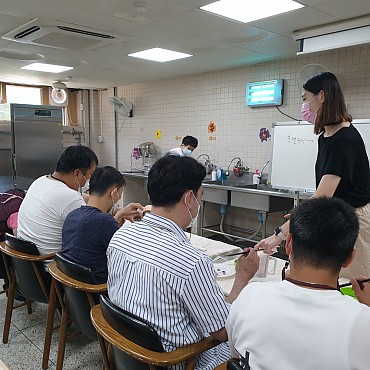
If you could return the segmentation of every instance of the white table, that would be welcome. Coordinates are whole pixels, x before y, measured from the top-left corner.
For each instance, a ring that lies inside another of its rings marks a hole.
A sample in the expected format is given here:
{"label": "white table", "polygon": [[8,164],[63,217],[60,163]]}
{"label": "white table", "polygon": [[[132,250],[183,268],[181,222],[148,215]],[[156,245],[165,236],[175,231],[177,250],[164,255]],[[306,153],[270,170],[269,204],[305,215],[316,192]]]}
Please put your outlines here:
{"label": "white table", "polygon": [[193,245],[201,250],[213,260],[218,257],[222,257],[226,256],[230,254],[237,253],[243,251],[239,247],[219,241],[207,238],[194,234],[190,234],[185,232],[189,239],[192,244]]}
{"label": "white table", "polygon": [[[270,258],[274,261],[276,261],[276,269],[274,274],[267,274],[265,278],[253,277],[249,283],[257,281],[261,282],[270,281],[281,281],[281,272],[285,264],[285,260],[279,258],[275,258],[271,256]],[[224,262],[224,264],[229,266],[234,269],[234,275],[225,277],[217,277],[217,281],[225,295],[227,296],[230,292],[234,283],[235,274],[235,270],[234,259]]]}

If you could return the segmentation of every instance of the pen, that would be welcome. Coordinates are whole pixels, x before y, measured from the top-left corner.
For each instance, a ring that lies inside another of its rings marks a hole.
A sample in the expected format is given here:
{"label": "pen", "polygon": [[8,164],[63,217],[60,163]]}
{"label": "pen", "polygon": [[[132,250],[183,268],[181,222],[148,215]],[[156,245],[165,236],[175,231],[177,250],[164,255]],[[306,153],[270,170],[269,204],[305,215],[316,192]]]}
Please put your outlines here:
{"label": "pen", "polygon": [[[362,284],[366,282],[370,282],[370,278],[369,278],[362,280],[358,280],[359,286],[360,284],[361,289],[363,288]],[[350,286],[353,284],[350,282],[347,283],[341,284],[340,283],[339,288]]]}
{"label": "pen", "polygon": [[[244,252],[240,252],[226,255],[225,257],[233,256],[242,255],[248,255],[249,253],[249,251],[242,251]],[[255,251],[260,251],[264,249],[259,249]]]}

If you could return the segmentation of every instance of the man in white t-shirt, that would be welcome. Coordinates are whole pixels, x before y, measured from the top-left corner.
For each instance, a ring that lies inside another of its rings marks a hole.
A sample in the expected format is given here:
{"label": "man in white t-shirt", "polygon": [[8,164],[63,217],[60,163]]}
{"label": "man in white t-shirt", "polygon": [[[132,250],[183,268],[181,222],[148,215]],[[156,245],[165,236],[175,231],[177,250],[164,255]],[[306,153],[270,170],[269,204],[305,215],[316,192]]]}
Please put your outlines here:
{"label": "man in white t-shirt", "polygon": [[[316,370],[366,370],[370,368],[370,308],[350,297],[342,295],[337,289],[340,268],[350,265],[355,255],[354,244],[358,235],[359,225],[355,211],[343,201],[338,199],[321,197],[312,199],[302,203],[292,211],[290,223],[290,231],[286,240],[286,251],[290,258],[290,274],[283,282],[250,283],[246,286],[232,305],[226,326],[230,346],[234,357],[242,356],[249,359],[249,365],[252,370],[266,369],[271,370]],[[370,304],[370,283],[363,283],[362,290],[357,281],[352,279],[353,287],[360,301]]]}
{"label": "man in white t-shirt", "polygon": [[186,156],[190,156],[195,149],[196,149],[198,145],[198,141],[195,137],[191,136],[185,136],[182,141],[181,147],[177,147],[172,149],[168,152],[168,154],[173,155]]}
{"label": "man in white t-shirt", "polygon": [[18,237],[34,242],[42,255],[43,255],[61,250],[62,236],[62,229],[65,218],[71,211],[81,206],[86,204],[85,200],[82,195],[81,189],[84,187],[94,171],[98,162],[98,158],[92,150],[84,146],[71,146],[64,151],[57,163],[56,168],[53,174],[43,176],[35,180],[30,187],[19,210],[18,223]]}

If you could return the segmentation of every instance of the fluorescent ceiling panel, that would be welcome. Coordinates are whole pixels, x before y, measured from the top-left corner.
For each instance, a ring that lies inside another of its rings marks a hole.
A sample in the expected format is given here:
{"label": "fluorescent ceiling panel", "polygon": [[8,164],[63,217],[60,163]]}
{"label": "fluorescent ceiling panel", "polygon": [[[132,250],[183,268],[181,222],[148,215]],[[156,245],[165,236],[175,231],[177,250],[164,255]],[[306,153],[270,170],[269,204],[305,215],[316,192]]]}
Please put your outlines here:
{"label": "fluorescent ceiling panel", "polygon": [[58,73],[73,69],[73,67],[63,66],[50,64],[42,63],[34,63],[21,67],[21,69],[31,70],[36,71],[54,73]]}
{"label": "fluorescent ceiling panel", "polygon": [[291,0],[258,0],[253,2],[244,0],[220,0],[200,8],[200,9],[222,16],[245,23],[273,16],[304,7],[303,5]]}
{"label": "fluorescent ceiling panel", "polygon": [[170,61],[184,58],[191,57],[192,55],[174,51],[169,50],[160,48],[153,48],[151,49],[145,50],[140,52],[129,54],[127,55],[129,56],[144,59],[153,61],[158,62],[166,62]]}

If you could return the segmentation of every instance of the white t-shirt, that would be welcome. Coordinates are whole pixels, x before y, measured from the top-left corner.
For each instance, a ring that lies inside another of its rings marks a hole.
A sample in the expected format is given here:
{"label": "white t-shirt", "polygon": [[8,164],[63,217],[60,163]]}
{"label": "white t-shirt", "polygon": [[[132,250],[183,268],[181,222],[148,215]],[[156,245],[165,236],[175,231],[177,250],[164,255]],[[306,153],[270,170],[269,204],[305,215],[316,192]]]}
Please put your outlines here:
{"label": "white t-shirt", "polygon": [[181,148],[182,147],[177,147],[172,149],[168,152],[173,155],[178,155],[182,157],[184,156],[183,152]]}
{"label": "white t-shirt", "polygon": [[77,191],[70,188],[61,181],[50,179],[46,176],[42,176],[33,182],[28,191],[20,207],[18,219],[18,237],[34,242],[37,246],[41,255],[59,251],[61,249],[62,237],[62,229],[65,218],[71,211],[81,206],[86,204],[82,197]]}
{"label": "white t-shirt", "polygon": [[341,295],[339,291],[325,290],[314,290],[298,286],[286,281],[278,282],[251,283],[246,286],[232,305],[226,325],[229,339],[229,343],[233,356],[238,357],[235,348],[243,357],[246,351],[250,352],[249,364],[252,370],[311,370],[315,369],[326,370],[370,370],[370,308],[358,302],[351,297]]}

